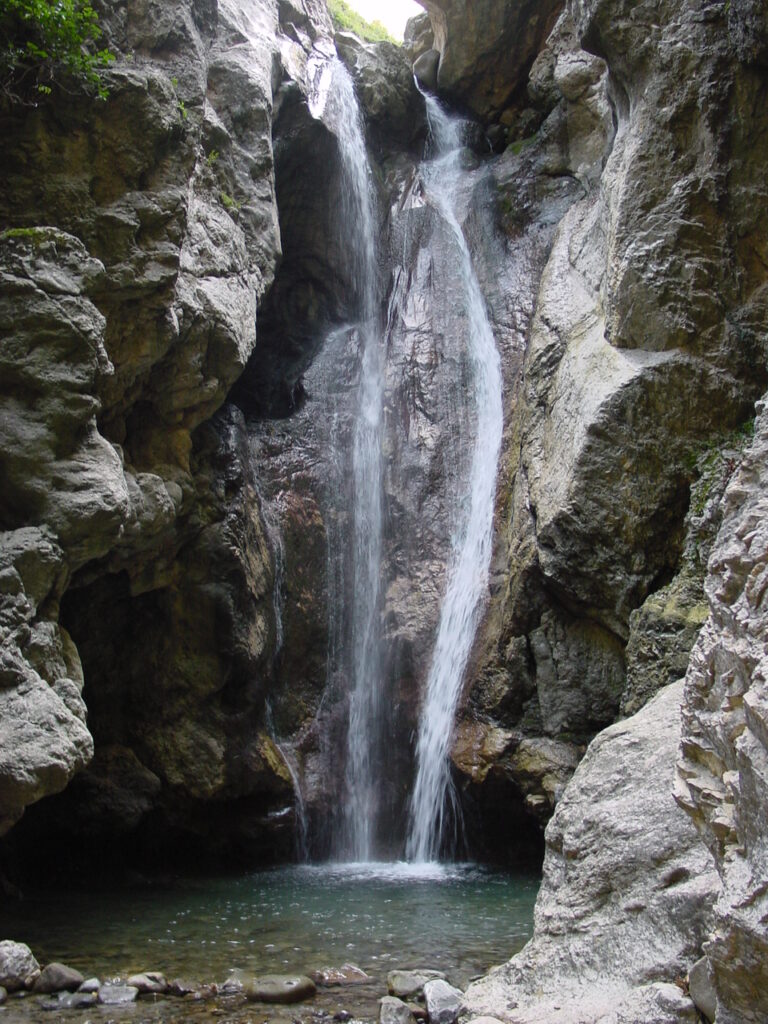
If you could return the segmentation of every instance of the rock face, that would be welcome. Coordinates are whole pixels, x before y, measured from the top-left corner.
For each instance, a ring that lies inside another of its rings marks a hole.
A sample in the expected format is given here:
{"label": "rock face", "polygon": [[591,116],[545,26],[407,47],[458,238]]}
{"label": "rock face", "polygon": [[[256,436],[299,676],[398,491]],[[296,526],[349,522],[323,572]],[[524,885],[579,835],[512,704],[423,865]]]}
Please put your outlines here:
{"label": "rock face", "polygon": [[684,723],[676,793],[680,804],[691,816],[713,856],[724,885],[715,909],[715,927],[705,948],[717,998],[716,1021],[728,1024],[765,1019],[768,1014],[768,937],[765,930],[768,823],[765,816],[768,757],[768,626],[764,604],[765,583],[768,578],[768,531],[765,524],[768,507],[768,416],[763,402],[755,426],[755,437],[726,491],[722,526],[710,562],[706,588],[710,612],[691,659],[685,686]]}
{"label": "rock face", "polygon": [[591,745],[560,802],[546,832],[547,847],[542,888],[536,905],[534,938],[517,957],[467,989],[465,1002],[469,1015],[487,1014],[517,1024],[613,1021],[660,1022],[695,1019],[694,1007],[672,983],[695,964],[712,924],[712,906],[720,886],[712,858],[701,843],[697,831],[676,804],[672,792],[681,723],[680,716],[683,683],[667,687],[637,715],[604,731]]}
{"label": "rock face", "polygon": [[[2,215],[0,329],[0,639],[3,644],[0,727],[0,832],[18,820],[25,806],[61,789],[98,752],[92,767],[54,813],[64,841],[87,820],[91,837],[129,835],[167,799],[181,834],[216,833],[226,848],[226,801],[248,804],[239,842],[252,846],[281,833],[290,849],[292,790],[289,772],[264,727],[265,687],[274,646],[273,567],[242,427],[233,411],[211,421],[254,350],[256,309],[271,285],[280,252],[272,141],[272,114],[291,90],[307,90],[307,59],[314,43],[330,45],[331,25],[324,4],[182,0],[169,4],[120,4],[103,15],[104,39],[119,58],[108,73],[108,101],[41,102],[33,109],[5,104],[0,114],[4,138]],[[204,825],[198,807],[215,797],[222,819]],[[42,807],[27,840],[50,827]]]}

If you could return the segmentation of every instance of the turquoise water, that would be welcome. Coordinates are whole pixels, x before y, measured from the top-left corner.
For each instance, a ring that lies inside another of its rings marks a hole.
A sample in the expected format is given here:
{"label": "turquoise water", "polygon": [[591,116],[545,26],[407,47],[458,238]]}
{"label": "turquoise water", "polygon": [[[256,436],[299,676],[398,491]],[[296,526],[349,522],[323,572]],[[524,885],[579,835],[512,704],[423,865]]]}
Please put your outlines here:
{"label": "turquoise water", "polygon": [[[28,943],[41,963],[57,960],[102,978],[123,977],[140,970],[161,970],[167,976],[222,983],[234,968],[254,973],[302,973],[351,961],[373,976],[369,997],[385,995],[386,973],[395,967],[426,966],[441,969],[460,987],[520,949],[530,935],[539,878],[498,873],[472,866],[365,865],[294,866],[233,878],[178,881],[170,885],[87,892],[59,890],[29,896],[17,906],[0,910],[0,936]],[[352,990],[346,990],[347,1003],[357,998]]]}
{"label": "turquoise water", "polygon": [[444,969],[459,983],[507,958],[529,938],[539,878],[513,876],[468,866],[416,868],[404,865],[324,866],[316,867],[295,866],[239,877],[178,882],[170,886],[87,892],[60,891],[29,895],[20,905],[0,910],[0,935],[28,943],[41,962],[59,959],[87,973],[110,977],[149,968],[206,981],[222,981],[232,969],[302,972],[350,961],[380,977],[395,966],[426,965]]}

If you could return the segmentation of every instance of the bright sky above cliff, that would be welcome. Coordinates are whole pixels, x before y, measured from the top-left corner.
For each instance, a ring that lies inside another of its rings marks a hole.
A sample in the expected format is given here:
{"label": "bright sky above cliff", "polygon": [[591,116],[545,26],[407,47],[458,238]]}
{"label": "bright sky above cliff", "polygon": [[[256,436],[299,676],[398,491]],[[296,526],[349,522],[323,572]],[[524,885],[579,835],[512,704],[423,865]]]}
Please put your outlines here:
{"label": "bright sky above cliff", "polygon": [[408,19],[425,11],[415,0],[347,0],[350,6],[369,21],[377,20],[384,24],[393,36],[398,39],[402,39]]}

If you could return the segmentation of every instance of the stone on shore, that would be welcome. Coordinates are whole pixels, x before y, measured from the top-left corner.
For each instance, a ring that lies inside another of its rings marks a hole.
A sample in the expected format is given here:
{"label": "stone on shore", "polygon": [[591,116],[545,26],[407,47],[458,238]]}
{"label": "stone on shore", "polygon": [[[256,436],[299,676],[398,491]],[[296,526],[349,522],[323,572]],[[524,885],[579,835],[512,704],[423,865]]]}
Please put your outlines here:
{"label": "stone on shore", "polygon": [[388,973],[387,978],[388,991],[390,995],[402,999],[419,999],[424,997],[424,987],[427,982],[434,980],[446,980],[445,974],[436,970],[422,969],[414,970],[395,970]]}
{"label": "stone on shore", "polygon": [[41,994],[49,994],[66,991],[73,992],[79,989],[84,981],[83,975],[78,971],[58,962],[54,962],[46,966],[34,983],[33,992]]}
{"label": "stone on shore", "polygon": [[447,981],[440,979],[429,981],[424,985],[424,993],[429,1019],[429,1024],[455,1024],[463,1003],[463,993],[458,989],[450,985]]}
{"label": "stone on shore", "polygon": [[387,996],[380,1000],[379,1018],[379,1024],[415,1024],[415,1018],[409,1007],[399,998],[391,996]]}
{"label": "stone on shore", "polygon": [[354,964],[346,963],[339,968],[328,967],[312,972],[310,976],[316,985],[324,988],[364,984],[373,980],[370,976]]}
{"label": "stone on shore", "polygon": [[160,994],[165,993],[168,987],[165,977],[160,972],[144,972],[129,977],[127,984],[138,989],[140,994]]}
{"label": "stone on shore", "polygon": [[28,946],[21,943],[5,940],[0,943],[0,985],[9,992],[17,991],[31,986],[39,975],[39,965]]}

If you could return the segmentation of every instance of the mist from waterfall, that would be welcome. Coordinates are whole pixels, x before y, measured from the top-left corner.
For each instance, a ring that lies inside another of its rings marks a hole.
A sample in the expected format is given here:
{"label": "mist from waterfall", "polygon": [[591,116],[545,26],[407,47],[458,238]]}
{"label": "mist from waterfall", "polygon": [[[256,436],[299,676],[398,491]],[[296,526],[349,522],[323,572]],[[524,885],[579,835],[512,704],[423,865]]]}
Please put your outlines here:
{"label": "mist from waterfall", "polygon": [[343,183],[338,225],[341,244],[349,252],[359,349],[360,372],[352,442],[352,515],[351,586],[346,588],[351,600],[350,645],[345,662],[350,688],[342,825],[335,841],[335,855],[344,861],[372,860],[379,810],[377,755],[383,686],[380,629],[383,514],[382,426],[384,372],[381,330],[378,320],[378,274],[375,207],[370,168],[365,143],[362,119],[350,74],[337,58],[322,67],[316,87],[313,114],[320,117],[338,139]]}
{"label": "mist from waterfall", "polygon": [[469,478],[455,518],[446,591],[442,601],[438,631],[421,711],[416,752],[416,779],[410,802],[406,857],[415,863],[436,860],[444,850],[453,794],[450,775],[449,754],[455,715],[471,650],[486,597],[491,556],[496,482],[503,427],[501,365],[484,300],[457,213],[459,187],[461,182],[462,122],[447,115],[433,97],[425,96],[433,151],[432,159],[421,167],[427,198],[439,212],[455,244],[457,264],[466,310],[466,342],[470,365],[471,393],[467,396],[474,414],[475,433]]}

